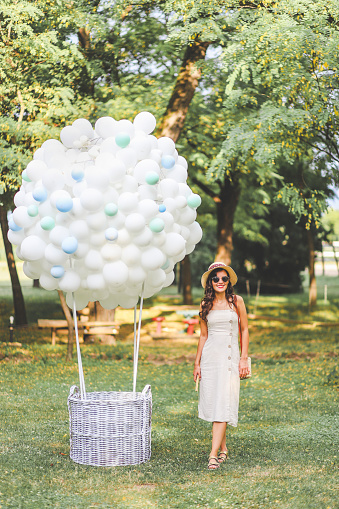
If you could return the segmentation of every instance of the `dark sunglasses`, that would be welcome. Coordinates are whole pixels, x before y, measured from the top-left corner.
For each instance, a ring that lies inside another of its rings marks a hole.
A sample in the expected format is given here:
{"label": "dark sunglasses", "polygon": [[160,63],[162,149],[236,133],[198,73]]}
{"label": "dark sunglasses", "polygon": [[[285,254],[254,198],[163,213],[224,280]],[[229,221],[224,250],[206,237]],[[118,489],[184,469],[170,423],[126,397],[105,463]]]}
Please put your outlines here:
{"label": "dark sunglasses", "polygon": [[214,276],[213,278],[212,276],[212,280],[214,283],[218,283],[220,279],[221,280],[225,283],[231,279],[227,276],[224,276],[220,278],[218,276]]}

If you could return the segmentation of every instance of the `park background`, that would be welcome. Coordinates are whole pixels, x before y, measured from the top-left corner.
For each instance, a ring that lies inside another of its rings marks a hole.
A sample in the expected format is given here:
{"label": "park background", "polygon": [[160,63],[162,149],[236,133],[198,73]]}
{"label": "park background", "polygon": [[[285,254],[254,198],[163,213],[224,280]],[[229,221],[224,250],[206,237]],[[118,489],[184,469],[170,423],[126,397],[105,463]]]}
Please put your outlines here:
{"label": "park background", "polygon": [[[158,120],[156,136],[170,136],[189,163],[189,185],[203,197],[197,218],[205,234],[194,252],[179,265],[175,285],[146,302],[142,337],[139,388],[151,382],[154,400],[152,460],[138,467],[99,469],[77,466],[69,458],[68,417],[66,403],[69,387],[77,381],[76,361],[66,360],[67,336],[60,336],[57,345],[51,345],[49,331],[37,328],[38,318],[63,319],[59,296],[35,286],[23,276],[20,262],[13,264],[13,254],[1,247],[1,397],[1,507],[239,507],[335,507],[334,485],[336,414],[338,327],[338,258],[339,224],[334,191],[338,186],[338,43],[338,7],[336,1],[196,2],[29,2],[1,2],[1,132],[0,136],[1,182],[1,225],[6,241],[7,217],[24,168],[45,139],[58,138],[61,129],[81,116],[93,122],[99,117],[132,118],[141,110],[151,111]],[[239,427],[229,433],[230,462],[212,475],[205,470],[211,430],[196,417],[197,400],[191,372],[198,337],[182,335],[184,310],[196,308],[202,296],[199,276],[215,258],[232,264],[239,276],[238,292],[244,296],[249,313],[254,376],[243,384]],[[132,368],[132,312],[118,309],[114,318],[121,325],[115,347],[98,342],[83,345],[85,377],[92,390],[131,390]],[[154,341],[155,316],[164,316],[163,329],[178,335],[178,339]],[[15,317],[14,332],[9,327],[10,315]]]}

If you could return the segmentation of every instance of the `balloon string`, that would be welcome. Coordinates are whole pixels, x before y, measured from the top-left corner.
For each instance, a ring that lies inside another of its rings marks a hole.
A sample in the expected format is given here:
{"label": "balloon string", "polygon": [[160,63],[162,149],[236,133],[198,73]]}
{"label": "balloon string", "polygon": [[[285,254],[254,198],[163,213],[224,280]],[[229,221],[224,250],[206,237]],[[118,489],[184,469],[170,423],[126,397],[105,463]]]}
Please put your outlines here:
{"label": "balloon string", "polygon": [[86,394],[84,378],[81,355],[79,339],[78,328],[77,316],[76,311],[76,307],[74,293],[72,293],[73,303],[73,316],[75,332],[76,340],[77,352],[78,368],[79,372],[80,390],[81,400],[85,399],[86,400],[87,399]]}
{"label": "balloon string", "polygon": [[[137,392],[136,391],[136,385],[138,366],[139,348],[140,344],[141,322],[142,318],[143,300],[144,289],[144,285],[143,283],[141,294],[140,304],[139,311],[139,318],[138,329],[136,337],[135,348],[134,363],[133,384],[133,393]],[[136,306],[135,308],[135,329],[136,327]]]}

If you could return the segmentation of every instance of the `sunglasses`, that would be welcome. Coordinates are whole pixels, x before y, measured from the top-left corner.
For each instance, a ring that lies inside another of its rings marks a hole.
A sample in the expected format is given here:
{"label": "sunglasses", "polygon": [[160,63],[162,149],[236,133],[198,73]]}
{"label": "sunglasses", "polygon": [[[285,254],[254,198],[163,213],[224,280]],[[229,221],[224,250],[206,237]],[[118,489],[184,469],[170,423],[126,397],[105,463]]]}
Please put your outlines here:
{"label": "sunglasses", "polygon": [[218,276],[214,276],[213,278],[212,276],[212,280],[214,283],[218,283],[220,280],[224,282],[225,283],[231,279],[227,276],[224,276],[220,278]]}

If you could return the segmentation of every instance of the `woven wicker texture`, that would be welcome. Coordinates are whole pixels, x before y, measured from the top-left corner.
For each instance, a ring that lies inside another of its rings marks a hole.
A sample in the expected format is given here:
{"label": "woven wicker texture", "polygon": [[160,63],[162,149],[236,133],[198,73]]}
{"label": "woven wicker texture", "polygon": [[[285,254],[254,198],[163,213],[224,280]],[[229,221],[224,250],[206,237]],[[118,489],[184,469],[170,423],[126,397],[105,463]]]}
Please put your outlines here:
{"label": "woven wicker texture", "polygon": [[70,444],[71,448],[70,455],[71,459],[77,463],[95,466],[118,466],[139,464],[148,461],[151,455],[151,429],[152,397],[150,385],[146,385],[142,392],[94,392],[86,394],[86,399],[82,399],[78,386],[71,386],[68,405],[70,420]]}

